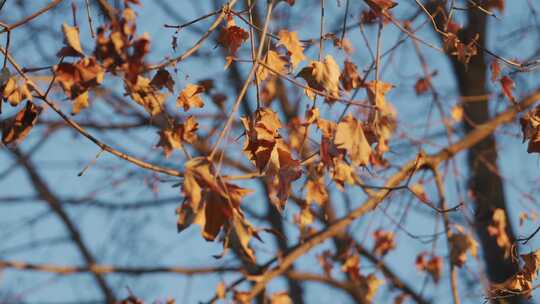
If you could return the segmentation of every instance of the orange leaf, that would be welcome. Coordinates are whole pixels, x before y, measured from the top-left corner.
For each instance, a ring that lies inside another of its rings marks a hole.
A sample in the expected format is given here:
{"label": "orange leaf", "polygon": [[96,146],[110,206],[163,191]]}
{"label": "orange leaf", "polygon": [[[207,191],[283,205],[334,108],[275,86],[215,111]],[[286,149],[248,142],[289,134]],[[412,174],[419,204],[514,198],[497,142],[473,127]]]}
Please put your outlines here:
{"label": "orange leaf", "polygon": [[491,81],[494,82],[496,81],[500,74],[501,70],[500,71],[500,66],[498,62],[498,60],[494,59],[496,60],[493,60],[490,66],[491,74]]}
{"label": "orange leaf", "polygon": [[2,133],[2,142],[6,145],[15,145],[19,143],[27,137],[30,131],[36,123],[39,115],[42,109],[39,107],[34,105],[32,102],[28,101],[24,109],[20,111],[13,117],[3,122]]}
{"label": "orange leaf", "polygon": [[305,185],[306,191],[306,201],[308,204],[314,202],[320,205],[322,205],[327,202],[328,198],[328,193],[325,186],[323,177],[316,180],[308,180]]}
{"label": "orange leaf", "polygon": [[514,95],[513,97],[513,92],[512,92],[515,86],[515,84],[513,80],[509,77],[507,76],[503,76],[500,80],[500,81],[504,95],[513,103],[517,102],[516,101]]}
{"label": "orange leaf", "polygon": [[357,70],[357,66],[349,60],[345,60],[344,64],[344,68],[340,76],[340,80],[343,87],[346,91],[350,91],[350,90],[358,88],[362,86],[362,80],[359,75]]}
{"label": "orange leaf", "polygon": [[389,10],[393,8],[399,4],[391,0],[365,0],[365,1],[370,7],[376,11],[382,11]]}
{"label": "orange leaf", "polygon": [[79,56],[83,57],[84,55],[80,42],[79,31],[76,27],[72,27],[64,23],[62,26],[62,31],[64,35],[64,40],[68,47],[64,47],[58,54],[58,56]]}
{"label": "orange leaf", "polygon": [[345,149],[353,164],[357,166],[366,166],[369,162],[371,152],[371,148],[364,134],[361,123],[356,120],[350,113],[337,125],[334,141],[334,143],[338,149]]}
{"label": "orange leaf", "polygon": [[[299,72],[297,76],[302,77],[307,82],[308,86],[316,90],[327,94],[326,101],[330,102],[340,97],[339,85],[340,79],[340,71],[339,67],[331,55],[327,55],[323,61],[313,61]],[[314,94],[310,91],[305,91],[309,98]]]}
{"label": "orange leaf", "polygon": [[301,61],[305,60],[304,49],[299,40],[296,32],[290,32],[285,29],[279,31],[278,34],[279,40],[278,45],[282,45],[288,50],[291,60],[292,68],[295,69]]}
{"label": "orange leaf", "polygon": [[429,80],[428,80],[425,78],[419,78],[414,87],[417,95],[420,95],[428,91],[431,85],[430,84]]}
{"label": "orange leaf", "polygon": [[268,68],[260,64],[257,70],[257,78],[259,81],[263,81],[271,75],[275,75],[275,73],[284,74],[287,72],[286,65],[286,61],[276,52],[272,50],[269,50],[266,55],[263,61]]}
{"label": "orange leaf", "polygon": [[241,28],[235,25],[234,24],[233,20],[230,16],[226,26],[222,28],[218,38],[218,43],[224,46],[229,52],[229,54],[234,56],[236,52],[243,42],[249,38],[249,33],[245,31]]}
{"label": "orange leaf", "polygon": [[166,87],[172,94],[174,91],[174,86],[175,82],[168,71],[164,69],[159,69],[154,76],[151,81],[150,84],[158,89],[163,89],[161,88]]}
{"label": "orange leaf", "polygon": [[177,99],[177,104],[176,102],[177,107],[183,107],[184,111],[188,111],[192,107],[202,108],[204,106],[204,102],[199,95],[200,93],[204,92],[204,86],[198,85],[188,84],[180,94]]}
{"label": "orange leaf", "polygon": [[392,232],[388,231],[380,230],[380,229],[375,231],[373,235],[375,240],[374,248],[373,251],[377,254],[381,256],[383,256],[396,247],[396,245],[394,239],[394,235]]}
{"label": "orange leaf", "polygon": [[19,85],[14,77],[10,77],[7,81],[3,87],[2,93],[0,96],[0,98],[10,103],[11,106],[17,106],[21,101],[25,100],[32,101],[32,96],[26,82]]}

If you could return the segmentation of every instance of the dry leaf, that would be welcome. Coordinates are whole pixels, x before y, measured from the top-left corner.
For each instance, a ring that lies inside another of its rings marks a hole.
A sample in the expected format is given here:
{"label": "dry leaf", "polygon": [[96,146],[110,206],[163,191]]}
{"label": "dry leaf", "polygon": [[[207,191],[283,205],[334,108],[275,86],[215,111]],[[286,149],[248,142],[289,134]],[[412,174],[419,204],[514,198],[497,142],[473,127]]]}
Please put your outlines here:
{"label": "dry leaf", "polygon": [[42,108],[34,105],[31,101],[27,101],[25,108],[17,113],[14,117],[8,119],[3,122],[2,131],[2,142],[6,145],[16,145],[18,144],[27,137],[30,131],[36,123],[39,115],[41,112]]}
{"label": "dry leaf", "polygon": [[344,68],[340,76],[340,80],[343,87],[346,91],[349,91],[360,87],[363,85],[362,80],[358,73],[357,68],[355,64],[348,60],[345,60],[344,64]]}
{"label": "dry leaf", "polygon": [[394,87],[392,84],[379,81],[372,81],[366,83],[366,89],[369,101],[373,105],[380,109],[385,109],[387,106],[385,95]]}
{"label": "dry leaf", "polygon": [[225,299],[226,293],[226,287],[224,282],[222,281],[221,280],[216,288],[216,295],[218,298],[219,299]]}
{"label": "dry leaf", "polygon": [[488,225],[487,230],[489,235],[496,238],[497,244],[500,248],[505,250],[505,257],[509,257],[512,245],[506,230],[507,226],[507,221],[505,212],[502,208],[498,208],[494,210],[492,217],[492,222]]}
{"label": "dry leaf", "polygon": [[218,43],[225,47],[228,51],[230,55],[235,56],[236,52],[243,42],[249,38],[249,33],[234,24],[233,18],[229,15],[227,21],[227,25],[221,29],[218,39]]}
{"label": "dry leaf", "polygon": [[374,232],[373,235],[375,242],[373,250],[377,255],[382,256],[386,255],[389,251],[393,250],[396,246],[393,232],[381,230],[379,229]]}
{"label": "dry leaf", "polygon": [[540,249],[527,254],[521,255],[521,257],[524,263],[522,268],[514,275],[501,283],[493,283],[490,292],[495,296],[503,296],[510,293],[512,294],[519,293],[526,297],[530,297],[533,289],[533,281],[537,278],[540,265]]}
{"label": "dry leaf", "polygon": [[426,272],[429,274],[435,283],[438,283],[441,277],[442,273],[443,265],[443,261],[441,257],[433,255],[430,256],[429,261],[427,258],[428,254],[424,252],[417,256],[416,262],[416,266],[418,270]]}
{"label": "dry leaf", "polygon": [[369,274],[365,279],[365,283],[363,284],[362,285],[362,290],[368,303],[372,303],[375,296],[377,292],[379,287],[384,284],[384,281],[379,279],[373,274]]}
{"label": "dry leaf", "polygon": [[255,254],[248,244],[252,236],[257,236],[255,231],[245,219],[239,208],[243,197],[252,191],[219,180],[211,163],[207,158],[197,157],[185,162],[184,179],[182,189],[186,199],[182,206],[177,209],[177,222],[178,230],[182,231],[193,223],[202,227],[202,237],[209,241],[213,241],[221,231],[224,231],[224,249],[234,246],[239,249],[250,262],[255,262]]}
{"label": "dry leaf", "polygon": [[287,50],[291,59],[291,64],[293,69],[295,69],[301,61],[305,60],[304,49],[299,40],[296,32],[290,32],[285,29],[279,31],[278,34],[279,40],[278,45],[283,45]]}
{"label": "dry leaf", "polygon": [[[246,132],[246,140],[243,149],[247,156],[256,166],[261,173],[264,172],[268,178],[275,177],[271,179],[273,183],[269,189],[273,191],[270,196],[272,203],[276,206],[278,210],[282,211],[289,195],[290,189],[292,182],[301,176],[300,166],[300,162],[292,157],[290,150],[278,133],[278,129],[282,127],[281,123],[275,112],[267,108],[260,108],[255,113],[255,120],[244,117],[241,120]],[[275,195],[276,199],[271,199]]]}
{"label": "dry leaf", "polygon": [[309,125],[310,124],[317,122],[320,117],[320,112],[318,108],[314,107],[312,107],[306,111],[305,118],[305,124]]}
{"label": "dry leaf", "polygon": [[360,264],[359,256],[356,254],[350,254],[345,260],[342,265],[341,267],[341,271],[347,274],[352,280],[357,281],[361,279],[360,270]]}
{"label": "dry leaf", "polygon": [[515,88],[515,84],[513,80],[509,77],[508,76],[504,76],[500,79],[500,83],[504,94],[512,103],[515,103],[516,101],[514,96],[513,95],[513,89]]}
{"label": "dry leaf", "polygon": [[157,89],[161,89],[165,87],[169,90],[170,94],[174,92],[174,86],[175,82],[168,71],[164,69],[159,69],[154,76],[151,81],[150,84],[151,85]]}
{"label": "dry leaf", "polygon": [[393,85],[379,81],[374,81],[366,83],[366,87],[368,98],[371,104],[376,107],[369,112],[368,125],[369,129],[365,130],[366,136],[370,144],[377,143],[376,151],[382,158],[382,154],[389,150],[387,142],[392,135],[397,126],[396,119],[397,113],[390,103],[387,102],[385,96],[388,91],[393,88]]}
{"label": "dry leaf", "polygon": [[350,185],[354,184],[354,173],[353,169],[342,160],[338,158],[334,158],[333,165],[333,171],[332,178],[335,183],[337,187],[340,191],[344,191],[344,184],[350,184]]}
{"label": "dry leaf", "polygon": [[398,3],[391,0],[364,0],[373,10],[378,11],[384,11],[389,10],[393,8],[398,5]]}
{"label": "dry leaf", "polygon": [[16,78],[10,76],[3,87],[2,93],[0,96],[0,101],[3,100],[9,102],[11,106],[16,106],[24,100],[32,101],[32,96],[25,80],[22,84],[18,84]]}
{"label": "dry leaf", "polygon": [[460,267],[464,265],[466,261],[468,251],[473,257],[477,257],[477,251],[478,245],[476,241],[469,235],[464,233],[455,233],[450,236],[448,240],[450,245],[450,258],[452,263],[457,266]]}
{"label": "dry leaf", "polygon": [[266,66],[260,65],[257,70],[257,78],[259,81],[263,81],[267,79],[271,75],[276,75],[276,73],[281,74],[287,74],[286,62],[278,53],[272,50],[269,50],[266,55],[263,61]]}
{"label": "dry leaf", "polygon": [[123,82],[127,91],[131,98],[140,105],[144,107],[147,112],[151,115],[154,116],[162,112],[163,104],[165,100],[165,95],[157,91],[150,84],[151,81],[147,78],[138,75],[137,80],[134,85],[128,81]]}
{"label": "dry leaf", "polygon": [[192,107],[202,108],[204,106],[204,102],[199,95],[200,93],[204,92],[204,86],[198,85],[188,84],[180,94],[177,99],[177,104],[176,102],[177,107],[183,107],[184,111],[188,111]]}
{"label": "dry leaf", "polygon": [[[339,67],[331,55],[326,55],[325,59],[322,62],[318,61],[313,61],[299,72],[297,76],[302,77],[307,82],[308,86],[316,90],[317,91],[327,93],[326,102],[332,102],[336,99],[340,98],[339,85],[340,71]],[[306,92],[309,97],[313,97],[312,92]]]}
{"label": "dry leaf", "polygon": [[313,214],[311,210],[308,206],[306,206],[301,209],[299,213],[295,215],[295,223],[300,226],[300,229],[304,229],[307,226],[311,225],[313,222],[313,218],[314,218]]}
{"label": "dry leaf", "polygon": [[427,92],[431,86],[431,85],[428,79],[424,78],[419,78],[414,87],[415,91],[417,95],[421,95]]}
{"label": "dry leaf", "polygon": [[74,115],[78,114],[82,109],[85,109],[89,107],[88,97],[88,91],[85,91],[79,95],[74,99],[71,114]]}
{"label": "dry leaf", "polygon": [[498,62],[498,60],[494,59],[491,64],[490,66],[491,74],[491,81],[494,82],[497,80],[501,72],[500,66]]}
{"label": "dry leaf", "polygon": [[523,142],[529,140],[528,146],[527,153],[540,153],[540,106],[538,106],[533,109],[520,118],[520,122],[523,136]]}
{"label": "dry leaf", "polygon": [[337,148],[346,150],[349,157],[355,166],[368,166],[371,152],[371,148],[364,134],[361,123],[349,114],[338,123],[335,134],[334,143]]}
{"label": "dry leaf", "polygon": [[156,146],[162,148],[165,155],[165,157],[169,157],[174,149],[181,149],[183,142],[189,143],[193,143],[197,140],[197,136],[196,132],[198,129],[198,124],[193,116],[189,116],[184,123],[174,123],[172,127],[169,127],[163,130],[158,132],[160,139]]}
{"label": "dry leaf", "polygon": [[69,26],[65,22],[62,26],[62,31],[64,36],[64,40],[67,46],[61,49],[57,55],[62,57],[65,56],[79,56],[84,57],[84,54],[81,45],[79,36],[79,32],[78,28]]}
{"label": "dry leaf", "polygon": [[501,13],[503,13],[505,8],[505,0],[487,0],[485,4],[485,8],[489,9],[488,10],[492,8],[498,9]]}
{"label": "dry leaf", "polygon": [[326,185],[324,183],[324,179],[321,177],[315,180],[308,180],[305,185],[306,191],[306,202],[309,204],[313,202],[317,203],[318,205],[322,205],[328,201],[328,193],[326,189]]}
{"label": "dry leaf", "polygon": [[317,260],[319,264],[322,268],[324,272],[326,277],[331,277],[331,271],[333,267],[332,260],[332,255],[330,251],[325,249],[322,253],[316,256]]}

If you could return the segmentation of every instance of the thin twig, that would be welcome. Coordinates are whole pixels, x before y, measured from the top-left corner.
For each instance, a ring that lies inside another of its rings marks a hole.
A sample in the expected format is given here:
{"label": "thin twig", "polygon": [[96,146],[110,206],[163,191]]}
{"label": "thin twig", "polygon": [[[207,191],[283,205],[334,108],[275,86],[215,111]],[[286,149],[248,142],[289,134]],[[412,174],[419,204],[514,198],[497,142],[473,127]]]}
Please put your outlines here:
{"label": "thin twig", "polygon": [[[227,120],[209,156],[210,161],[211,159],[212,161],[221,142],[227,133],[241,102],[243,99],[259,65],[254,63],[243,86],[235,102]],[[266,16],[262,35],[261,36],[260,42],[256,58],[257,63],[261,63],[260,62],[261,55],[264,47],[267,32],[268,28],[271,18],[272,11],[274,4],[273,0],[268,3]]]}
{"label": "thin twig", "polygon": [[54,0],[49,4],[36,12],[16,22],[7,26],[7,27],[0,31],[0,34],[14,29],[29,22],[44,13],[50,10],[55,7],[63,1],[64,0]]}
{"label": "thin twig", "polygon": [[0,47],[0,52],[5,55],[10,63],[23,78],[27,81],[31,88],[38,96],[42,100],[51,108],[71,127],[102,149],[118,157],[134,164],[142,168],[161,173],[173,176],[183,176],[183,173],[173,169],[166,168],[151,164],[115,149],[99,140],[88,132],[76,122],[71,119],[64,113],[60,109],[56,104],[48,99],[44,92],[28,77],[26,75],[21,68],[11,56],[10,54],[6,52],[4,48]]}

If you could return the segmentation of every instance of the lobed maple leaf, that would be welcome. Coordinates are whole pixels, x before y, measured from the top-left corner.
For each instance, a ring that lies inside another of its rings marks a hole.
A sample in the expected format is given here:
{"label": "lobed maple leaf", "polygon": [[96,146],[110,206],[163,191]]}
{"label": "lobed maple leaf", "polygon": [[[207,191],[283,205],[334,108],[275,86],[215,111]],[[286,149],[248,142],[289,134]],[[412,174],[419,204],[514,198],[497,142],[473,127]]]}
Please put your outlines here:
{"label": "lobed maple leaf", "polygon": [[267,79],[271,75],[275,75],[275,73],[282,74],[287,74],[286,62],[278,53],[270,49],[265,56],[263,61],[266,66],[260,65],[257,70],[257,78],[259,81],[263,81]]}
{"label": "lobed maple leaf", "polygon": [[197,140],[197,136],[196,132],[198,129],[198,124],[193,116],[189,116],[184,123],[176,123],[171,127],[165,129],[158,132],[160,139],[156,146],[162,148],[165,155],[165,157],[169,157],[174,149],[181,149],[183,142],[189,143],[193,143]]}
{"label": "lobed maple leaf", "polygon": [[355,166],[368,166],[371,152],[371,148],[363,132],[362,124],[358,121],[350,114],[338,122],[334,139],[334,143],[337,148],[346,150],[349,157]]}
{"label": "lobed maple leaf", "polygon": [[129,81],[124,81],[125,86],[126,90],[132,99],[140,105],[144,107],[147,112],[152,116],[154,116],[162,112],[163,104],[165,100],[165,95],[157,91],[151,84],[151,80],[142,76],[138,76],[136,82],[132,83]]}
{"label": "lobed maple leaf", "polygon": [[0,97],[0,101],[9,102],[11,106],[16,106],[24,100],[32,101],[32,96],[26,81],[19,83],[15,77],[9,77],[4,85],[0,86],[0,90],[1,94]]}
{"label": "lobed maple leaf", "polygon": [[220,232],[224,231],[224,250],[232,246],[237,246],[251,262],[255,261],[254,251],[249,247],[249,242],[253,235],[258,238],[256,232],[246,220],[240,209],[240,204],[244,196],[252,191],[223,181],[216,175],[212,163],[206,157],[197,157],[185,162],[184,180],[182,190],[186,198],[182,206],[177,209],[177,224],[179,233],[194,223],[202,227],[201,234],[207,241],[214,241]]}
{"label": "lobed maple leaf", "polygon": [[392,135],[396,127],[396,112],[392,105],[386,101],[385,95],[393,88],[393,85],[380,81],[372,81],[365,84],[369,102],[376,107],[370,111],[366,132],[366,136],[370,144],[377,142],[377,151],[379,155],[381,155],[388,150],[387,142]]}
{"label": "lobed maple leaf", "polygon": [[292,157],[291,153],[288,147],[280,136],[278,131],[282,126],[280,121],[275,112],[267,108],[259,108],[255,113],[255,120],[244,117],[241,120],[246,132],[246,139],[243,150],[251,161],[255,164],[258,170],[265,173],[268,177],[275,177],[272,181],[273,187],[270,188],[277,199],[273,199],[271,194],[271,200],[278,210],[282,211],[289,196],[292,181],[296,180],[301,177],[300,166],[300,162]]}
{"label": "lobed maple leaf", "polygon": [[218,43],[225,47],[228,51],[230,55],[234,56],[237,50],[239,49],[243,42],[249,38],[249,33],[241,28],[235,25],[234,21],[230,15],[227,18],[226,25],[220,31],[218,39]]}
{"label": "lobed maple leaf", "polygon": [[189,109],[194,107],[201,108],[204,106],[204,102],[199,95],[200,93],[204,92],[204,86],[198,85],[188,84],[181,92],[177,99],[176,106],[179,107],[183,107],[184,111],[188,111]]}
{"label": "lobed maple leaf", "polygon": [[88,91],[92,88],[99,86],[103,81],[105,75],[103,68],[99,65],[94,57],[86,57],[72,63],[68,63],[64,62],[59,64],[54,67],[55,77],[55,81],[61,85],[67,97],[74,101],[72,110],[72,114],[78,114],[80,110],[88,107]]}
{"label": "lobed maple leaf", "polygon": [[287,50],[291,59],[292,69],[295,69],[301,61],[305,60],[304,49],[300,42],[298,38],[298,34],[295,32],[290,32],[285,29],[278,32],[279,42],[278,40],[278,45],[283,45]]}
{"label": "lobed maple leaf", "polygon": [[[339,67],[331,55],[327,55],[323,61],[311,61],[308,66],[303,68],[298,74],[297,77],[302,77],[307,82],[308,86],[318,91],[326,93],[328,95],[325,100],[328,102],[332,102],[336,99],[340,98],[339,81],[340,83],[340,71]],[[306,95],[311,98],[315,96],[312,91],[306,90]]]}

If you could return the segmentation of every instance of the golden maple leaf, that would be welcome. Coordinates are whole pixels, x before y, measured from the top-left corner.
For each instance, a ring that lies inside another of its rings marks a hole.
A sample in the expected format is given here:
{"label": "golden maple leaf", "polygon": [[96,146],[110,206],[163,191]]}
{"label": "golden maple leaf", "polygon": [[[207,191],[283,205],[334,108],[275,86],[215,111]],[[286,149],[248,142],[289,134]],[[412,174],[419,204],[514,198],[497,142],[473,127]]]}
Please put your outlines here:
{"label": "golden maple leaf", "polygon": [[278,34],[279,40],[278,45],[283,45],[287,50],[290,56],[291,60],[292,69],[295,69],[301,61],[305,60],[304,49],[300,42],[298,38],[298,34],[295,32],[290,32],[285,29],[279,31]]}
{"label": "golden maple leaf", "polygon": [[202,108],[204,106],[204,102],[199,95],[200,93],[204,92],[204,87],[200,85],[188,84],[181,92],[177,99],[176,103],[177,107],[183,107],[184,111],[188,111],[192,107]]}
{"label": "golden maple leaf", "polygon": [[[323,61],[312,61],[308,66],[303,68],[298,74],[297,76],[302,77],[307,83],[309,87],[314,89],[317,91],[322,92],[327,94],[326,99],[327,102],[332,102],[340,97],[339,85],[340,71],[339,67],[331,55],[327,55]],[[313,92],[306,90],[307,97],[313,98],[314,96]]]}

